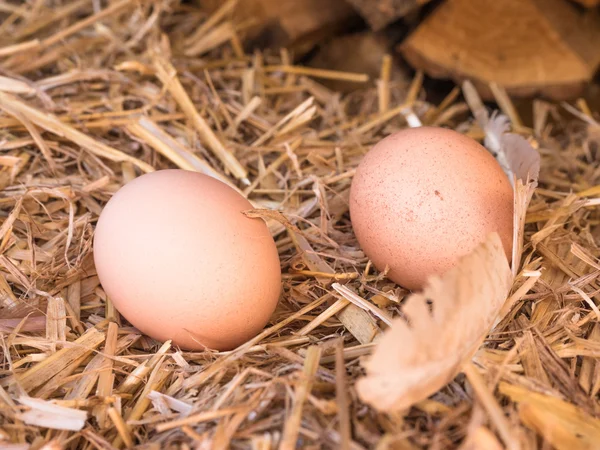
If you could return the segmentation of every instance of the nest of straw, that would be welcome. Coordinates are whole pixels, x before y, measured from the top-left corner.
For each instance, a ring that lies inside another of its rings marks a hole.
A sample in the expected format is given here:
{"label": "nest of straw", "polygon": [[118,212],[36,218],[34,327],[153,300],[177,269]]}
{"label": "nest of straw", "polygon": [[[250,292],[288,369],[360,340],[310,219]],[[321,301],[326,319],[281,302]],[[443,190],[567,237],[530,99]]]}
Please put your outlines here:
{"label": "nest of straw", "polygon": [[[222,448],[344,448],[348,449],[485,448],[513,448],[597,448],[600,437],[598,394],[600,390],[600,331],[597,199],[600,173],[597,168],[600,126],[582,100],[574,106],[534,101],[532,127],[527,127],[500,88],[494,91],[515,132],[527,137],[542,154],[541,182],[528,211],[525,241],[525,266],[543,273],[537,283],[519,299],[476,354],[477,374],[460,375],[431,397],[400,413],[379,412],[360,402],[353,385],[364,372],[360,363],[387,324],[339,296],[332,283],[340,283],[392,317],[399,315],[407,293],[374,270],[360,250],[350,227],[347,200],[354,169],[372,144],[418,117],[424,124],[451,127],[480,140],[484,136],[456,88],[438,105],[430,104],[418,73],[408,89],[384,76],[374,88],[365,75],[304,68],[294,65],[288,51],[245,53],[242,36],[229,26],[226,37],[209,30],[220,24],[193,7],[166,0],[95,2],[83,0],[61,2],[0,3],[2,42],[0,49],[0,337],[2,360],[0,384],[0,448]],[[279,307],[262,335],[232,352],[187,352],[150,340],[121,319],[102,289],[94,270],[91,243],[96,219],[106,201],[124,183],[145,172],[175,167],[213,173],[239,188],[259,208],[274,209],[270,224],[281,257],[284,288]],[[324,78],[357,82],[357,91],[342,96],[319,83]],[[201,57],[184,56],[192,45]]]}

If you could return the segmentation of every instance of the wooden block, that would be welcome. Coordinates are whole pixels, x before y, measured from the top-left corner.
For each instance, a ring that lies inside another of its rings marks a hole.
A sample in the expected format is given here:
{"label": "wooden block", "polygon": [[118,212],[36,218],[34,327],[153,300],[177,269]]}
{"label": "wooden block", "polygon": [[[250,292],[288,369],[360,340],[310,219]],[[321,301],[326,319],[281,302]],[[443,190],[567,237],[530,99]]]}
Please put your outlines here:
{"label": "wooden block", "polygon": [[[351,6],[344,0],[239,0],[230,14],[236,24],[246,23],[244,33],[252,40],[264,46],[279,47],[290,46],[306,40],[317,42],[324,37],[331,36],[352,21],[355,13]],[[200,7],[209,13],[215,12],[224,4],[224,0],[199,0]]]}
{"label": "wooden block", "polygon": [[[320,46],[319,50],[309,63],[311,67],[334,70],[345,72],[362,73],[369,75],[369,80],[376,80],[380,77],[380,73],[384,56],[389,53],[391,49],[387,37],[380,34],[368,31],[360,33],[346,35],[335,38]],[[319,80],[322,84],[334,90],[348,92],[365,86],[358,84],[340,80]],[[394,80],[403,79],[408,81],[408,75],[404,73],[400,65],[395,60],[392,64],[391,73]]]}
{"label": "wooden block", "polygon": [[373,30],[380,30],[390,23],[405,15],[411,11],[431,0],[348,0],[368,23]]}
{"label": "wooden block", "polygon": [[588,8],[592,8],[597,6],[600,4],[600,0],[572,0]]}
{"label": "wooden block", "polygon": [[600,63],[600,20],[595,12],[581,14],[576,7],[564,0],[448,0],[437,8],[400,46],[400,50],[409,63],[436,78],[450,78],[460,82],[465,79],[471,79],[486,97],[490,98],[489,83],[496,82],[514,96],[528,96],[540,93],[555,99],[567,99],[580,95]]}

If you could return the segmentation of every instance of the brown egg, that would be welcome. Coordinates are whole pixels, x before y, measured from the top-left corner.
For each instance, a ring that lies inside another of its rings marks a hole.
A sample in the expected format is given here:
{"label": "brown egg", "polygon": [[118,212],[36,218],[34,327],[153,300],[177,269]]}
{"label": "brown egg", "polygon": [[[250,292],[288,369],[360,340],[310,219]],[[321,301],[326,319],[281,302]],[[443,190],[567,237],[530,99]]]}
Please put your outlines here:
{"label": "brown egg", "polygon": [[430,275],[443,273],[453,266],[459,257],[468,253],[491,232],[498,231],[508,256],[512,251],[513,209],[513,191],[508,178],[492,155],[477,142],[452,130],[429,127],[402,130],[387,137],[375,145],[360,163],[351,186],[350,199],[351,221],[360,246],[380,272],[389,267],[388,278],[409,289],[420,289]]}
{"label": "brown egg", "polygon": [[264,327],[275,309],[281,291],[281,273],[277,248],[263,220],[247,218],[242,212],[252,209],[252,205],[236,191],[216,179],[194,172],[179,170],[164,170],[141,176],[122,187],[106,205],[97,224],[94,241],[94,258],[99,278],[105,291],[118,310],[130,323],[149,336],[162,341],[170,339],[184,349],[232,349],[252,338]]}

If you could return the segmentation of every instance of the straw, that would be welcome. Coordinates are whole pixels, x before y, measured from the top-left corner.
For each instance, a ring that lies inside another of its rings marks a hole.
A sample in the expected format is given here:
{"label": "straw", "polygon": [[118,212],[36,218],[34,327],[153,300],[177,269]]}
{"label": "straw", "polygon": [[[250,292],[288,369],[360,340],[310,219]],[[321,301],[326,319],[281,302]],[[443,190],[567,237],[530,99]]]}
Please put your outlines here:
{"label": "straw", "polygon": [[[308,68],[296,47],[283,51],[258,49],[249,32],[262,25],[234,21],[237,1],[213,2],[75,0],[63,1],[0,2],[1,26],[0,73],[0,344],[4,360],[0,380],[0,447],[15,448],[340,448],[347,449],[496,448],[575,448],[583,442],[594,448],[600,438],[597,415],[600,386],[600,250],[598,243],[600,180],[597,162],[599,116],[591,99],[561,104],[540,100],[518,109],[500,85],[491,90],[513,128],[532,144],[543,160],[538,186],[523,220],[526,229],[515,250],[514,281],[499,317],[486,318],[496,326],[487,337],[477,335],[464,374],[442,380],[425,399],[402,411],[382,412],[359,399],[356,386],[365,376],[365,363],[376,349],[391,362],[393,349],[406,352],[405,341],[379,348],[388,326],[402,320],[409,293],[389,280],[368,261],[353,233],[347,202],[353,177],[364,154],[382,137],[411,125],[442,125],[483,141],[482,119],[494,105],[481,103],[473,86],[440,92],[418,71],[409,87],[394,82],[392,55],[382,60],[377,81],[361,72]],[[279,253],[283,277],[281,301],[265,329],[240,347],[227,352],[191,351],[150,339],[121,317],[99,282],[93,262],[93,232],[101,209],[120,187],[144,173],[169,168],[195,170],[220,179],[244,195],[256,208],[245,214],[266,219]],[[451,361],[455,322],[436,323],[433,318],[420,328],[423,336],[447,336]],[[471,311],[461,311],[461,331],[467,334],[488,298],[477,298]],[[357,90],[345,94],[326,87],[327,80],[351,81]],[[434,349],[414,354],[415,364],[427,363]],[[274,15],[280,2],[263,2]],[[528,198],[530,191],[519,191],[519,201]],[[390,373],[394,381],[407,373]]]}

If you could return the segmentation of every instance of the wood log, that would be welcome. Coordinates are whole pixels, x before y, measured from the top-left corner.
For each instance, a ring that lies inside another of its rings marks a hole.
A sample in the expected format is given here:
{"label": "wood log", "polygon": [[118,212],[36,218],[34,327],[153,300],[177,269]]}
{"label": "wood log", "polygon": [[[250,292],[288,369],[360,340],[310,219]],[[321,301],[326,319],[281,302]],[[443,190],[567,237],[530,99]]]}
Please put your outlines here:
{"label": "wood log", "polygon": [[359,13],[368,23],[373,30],[379,30],[399,18],[404,16],[413,10],[430,1],[431,0],[348,0],[356,9]]}
{"label": "wood log", "polygon": [[321,40],[338,32],[353,22],[357,17],[352,7],[344,0],[240,0],[236,2],[232,0],[199,0],[198,5],[207,13],[212,14],[221,9],[227,3],[234,3],[227,15],[233,23],[241,24],[244,29],[243,33],[253,45],[264,47],[291,47],[303,45],[307,46],[317,43]]}
{"label": "wood log", "polygon": [[597,6],[600,5],[600,0],[572,0],[588,8],[592,8]]}
{"label": "wood log", "polygon": [[435,78],[451,78],[458,82],[469,79],[475,83],[485,97],[490,98],[489,83],[494,82],[506,88],[514,96],[529,96],[539,93],[555,99],[568,99],[580,95],[600,64],[600,20],[595,12],[582,13],[572,4],[564,0],[448,0],[440,6],[398,47],[410,64]]}
{"label": "wood log", "polygon": [[[319,50],[311,60],[308,65],[312,67],[347,72],[368,74],[370,80],[378,80],[380,74],[384,57],[392,51],[392,47],[386,35],[367,31],[333,38],[328,42],[320,46]],[[359,84],[341,80],[320,80],[322,84],[333,90],[347,92],[363,87]],[[404,81],[408,85],[409,76],[396,60],[392,59],[390,70],[392,81]]]}

